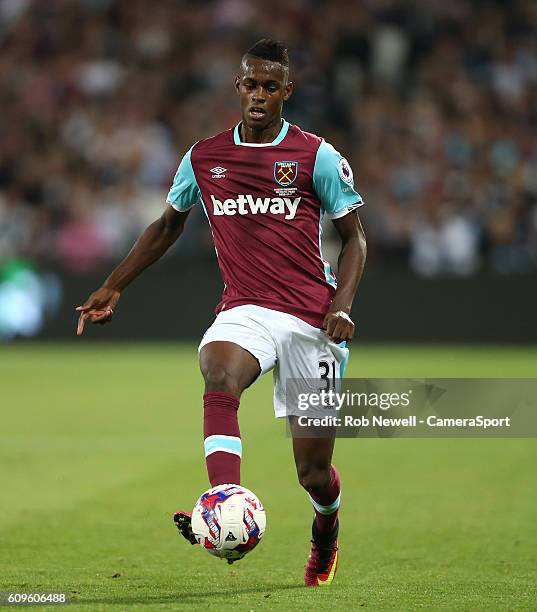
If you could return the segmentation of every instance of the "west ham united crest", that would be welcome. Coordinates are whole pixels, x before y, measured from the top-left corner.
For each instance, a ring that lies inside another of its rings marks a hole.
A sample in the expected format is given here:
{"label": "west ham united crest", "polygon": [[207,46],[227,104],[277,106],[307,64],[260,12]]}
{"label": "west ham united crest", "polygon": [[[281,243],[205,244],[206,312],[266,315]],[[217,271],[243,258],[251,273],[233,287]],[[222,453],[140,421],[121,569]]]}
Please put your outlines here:
{"label": "west ham united crest", "polygon": [[277,183],[282,186],[286,187],[291,185],[296,179],[298,174],[298,161],[277,161],[274,165],[274,177]]}

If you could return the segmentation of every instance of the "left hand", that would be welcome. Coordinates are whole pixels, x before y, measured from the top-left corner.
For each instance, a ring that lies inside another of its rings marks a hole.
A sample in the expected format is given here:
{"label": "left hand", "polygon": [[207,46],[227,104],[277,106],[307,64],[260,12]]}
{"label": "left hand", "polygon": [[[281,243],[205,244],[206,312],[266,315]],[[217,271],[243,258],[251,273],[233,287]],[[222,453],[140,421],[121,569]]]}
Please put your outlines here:
{"label": "left hand", "polygon": [[323,328],[328,336],[335,342],[339,343],[343,341],[349,341],[354,337],[355,325],[348,314],[340,309],[333,312],[329,311],[325,317],[323,323]]}

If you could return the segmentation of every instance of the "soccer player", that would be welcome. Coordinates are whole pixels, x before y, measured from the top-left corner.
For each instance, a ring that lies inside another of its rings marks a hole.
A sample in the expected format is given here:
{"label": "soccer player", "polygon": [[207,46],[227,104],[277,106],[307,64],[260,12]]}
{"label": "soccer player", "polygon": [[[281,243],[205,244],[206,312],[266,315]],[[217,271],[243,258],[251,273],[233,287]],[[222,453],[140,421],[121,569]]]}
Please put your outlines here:
{"label": "soccer player", "polygon": [[[235,86],[240,102],[242,120],[233,128],[194,144],[182,159],[167,198],[167,207],[162,216],[145,230],[126,257],[96,292],[81,306],[77,334],[82,334],[86,320],[101,324],[110,321],[123,289],[151,264],[158,260],[180,236],[191,208],[198,203],[203,206],[212,231],[220,269],[225,285],[215,320],[205,334],[199,347],[200,368],[205,381],[204,408],[204,447],[210,485],[240,484],[241,441],[237,414],[242,393],[261,375],[272,370],[274,378],[274,404],[276,417],[286,416],[285,385],[286,379],[341,378],[349,354],[345,343],[353,338],[355,326],[349,315],[366,257],[365,237],[357,212],[363,198],[354,189],[352,170],[346,160],[329,144],[314,134],[308,133],[282,119],[282,106],[292,95],[287,48],[279,42],[264,38],[251,47],[242,58]],[[331,584],[337,570],[340,491],[339,473],[331,463],[334,445],[334,437],[312,439],[299,436],[296,417],[289,416],[298,481],[308,493],[315,512],[310,553],[305,570],[305,582],[309,587]],[[332,220],[341,240],[337,280],[321,252],[321,223],[325,214]],[[177,512],[173,518],[182,534],[195,544],[188,513]]]}

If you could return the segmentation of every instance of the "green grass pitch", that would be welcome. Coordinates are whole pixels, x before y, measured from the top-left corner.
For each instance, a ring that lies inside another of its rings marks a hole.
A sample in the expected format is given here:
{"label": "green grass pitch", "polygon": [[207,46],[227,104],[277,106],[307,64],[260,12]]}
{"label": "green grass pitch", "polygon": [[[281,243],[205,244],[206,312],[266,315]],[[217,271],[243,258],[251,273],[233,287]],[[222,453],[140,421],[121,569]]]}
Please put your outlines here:
{"label": "green grass pitch", "polygon": [[[537,439],[428,440],[338,440],[335,458],[343,479],[341,557],[338,581],[329,589],[307,589],[301,586],[312,513],[306,496],[296,483],[290,446],[283,423],[272,418],[272,380],[269,374],[244,395],[240,411],[244,447],[243,483],[259,495],[267,509],[268,529],[262,544],[241,562],[230,567],[180,538],[170,518],[176,508],[191,508],[196,498],[208,486],[202,452],[201,415],[202,385],[194,345],[95,344],[82,341],[75,345],[15,345],[0,347],[0,591],[65,591],[73,600],[68,610],[365,610],[537,610]],[[347,375],[370,377],[536,377],[537,348],[354,345]]]}

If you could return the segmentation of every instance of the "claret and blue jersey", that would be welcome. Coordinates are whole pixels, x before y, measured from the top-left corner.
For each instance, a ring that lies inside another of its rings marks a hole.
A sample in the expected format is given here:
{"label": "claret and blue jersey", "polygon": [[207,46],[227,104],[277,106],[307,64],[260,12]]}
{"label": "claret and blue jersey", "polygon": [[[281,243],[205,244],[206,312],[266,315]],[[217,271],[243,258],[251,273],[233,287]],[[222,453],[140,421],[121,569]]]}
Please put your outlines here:
{"label": "claret and blue jersey", "polygon": [[294,315],[319,328],[335,292],[336,279],[329,265],[322,257],[321,244],[322,219],[325,214],[332,219],[340,218],[361,205],[363,200],[354,188],[352,171],[346,160],[330,145],[316,135],[303,131],[283,120],[281,130],[273,142],[265,144],[243,143],[240,138],[239,126],[197,143],[183,157],[168,195],[167,202],[178,211],[186,211],[200,201],[209,220],[225,288],[216,312],[247,304],[257,305]]}

